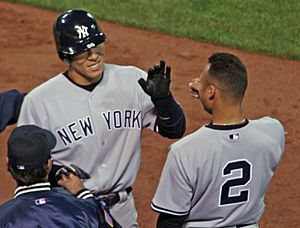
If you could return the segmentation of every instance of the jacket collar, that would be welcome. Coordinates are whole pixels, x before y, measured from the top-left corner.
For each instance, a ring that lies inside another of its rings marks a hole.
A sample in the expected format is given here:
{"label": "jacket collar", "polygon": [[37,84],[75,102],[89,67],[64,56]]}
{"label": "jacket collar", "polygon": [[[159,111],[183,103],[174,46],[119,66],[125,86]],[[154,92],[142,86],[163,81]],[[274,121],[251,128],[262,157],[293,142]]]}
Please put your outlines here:
{"label": "jacket collar", "polygon": [[14,193],[14,198],[16,198],[21,195],[24,194],[34,192],[45,191],[49,191],[51,190],[49,182],[46,182],[42,183],[37,183],[32,185],[26,186],[21,186],[17,187]]}

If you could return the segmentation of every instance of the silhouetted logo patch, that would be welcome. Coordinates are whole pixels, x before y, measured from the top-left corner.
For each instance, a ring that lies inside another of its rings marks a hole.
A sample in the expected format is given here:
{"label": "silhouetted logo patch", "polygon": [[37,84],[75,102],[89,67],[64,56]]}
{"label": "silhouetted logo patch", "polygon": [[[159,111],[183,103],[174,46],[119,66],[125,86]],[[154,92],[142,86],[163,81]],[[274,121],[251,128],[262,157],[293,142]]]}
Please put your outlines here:
{"label": "silhouetted logo patch", "polygon": [[229,139],[235,141],[239,140],[240,138],[240,134],[238,133],[233,133],[229,134]]}
{"label": "silhouetted logo patch", "polygon": [[40,205],[46,204],[46,198],[39,198],[41,199],[36,199],[35,201],[35,205],[39,206]]}

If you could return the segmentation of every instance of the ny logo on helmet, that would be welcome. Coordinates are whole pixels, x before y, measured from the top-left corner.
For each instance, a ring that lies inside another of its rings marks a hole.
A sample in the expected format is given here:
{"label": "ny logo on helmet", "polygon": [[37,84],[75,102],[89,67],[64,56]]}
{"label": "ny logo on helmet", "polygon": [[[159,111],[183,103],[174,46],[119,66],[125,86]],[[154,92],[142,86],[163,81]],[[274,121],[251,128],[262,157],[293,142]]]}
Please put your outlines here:
{"label": "ny logo on helmet", "polygon": [[85,38],[85,37],[89,36],[89,34],[87,30],[88,30],[88,27],[81,25],[83,26],[80,26],[76,25],[75,28],[79,36],[79,39]]}

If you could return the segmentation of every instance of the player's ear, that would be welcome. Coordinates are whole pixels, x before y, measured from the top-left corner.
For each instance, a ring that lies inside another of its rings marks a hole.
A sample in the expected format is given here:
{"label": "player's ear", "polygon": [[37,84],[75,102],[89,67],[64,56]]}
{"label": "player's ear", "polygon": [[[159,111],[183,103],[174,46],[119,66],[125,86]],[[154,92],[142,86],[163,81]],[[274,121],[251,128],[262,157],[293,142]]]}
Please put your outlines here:
{"label": "player's ear", "polygon": [[208,99],[209,100],[213,100],[215,97],[216,89],[214,85],[209,85],[207,91],[208,95],[207,93]]}
{"label": "player's ear", "polygon": [[50,157],[47,162],[47,165],[49,169],[50,171],[52,167],[52,159]]}

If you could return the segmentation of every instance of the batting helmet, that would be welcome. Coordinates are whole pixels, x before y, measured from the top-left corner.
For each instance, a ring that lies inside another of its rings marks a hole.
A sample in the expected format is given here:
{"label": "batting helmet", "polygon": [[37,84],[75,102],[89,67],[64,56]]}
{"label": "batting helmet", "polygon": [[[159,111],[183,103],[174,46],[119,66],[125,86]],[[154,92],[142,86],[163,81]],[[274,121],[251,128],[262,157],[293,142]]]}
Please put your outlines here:
{"label": "batting helmet", "polygon": [[88,50],[105,41],[106,37],[104,33],[102,33],[101,29],[98,25],[95,18],[89,13],[83,10],[78,9],[74,9],[68,11],[61,14],[54,23],[53,28],[53,32],[57,50],[59,56],[62,60],[67,59],[74,55],[82,53]]}

